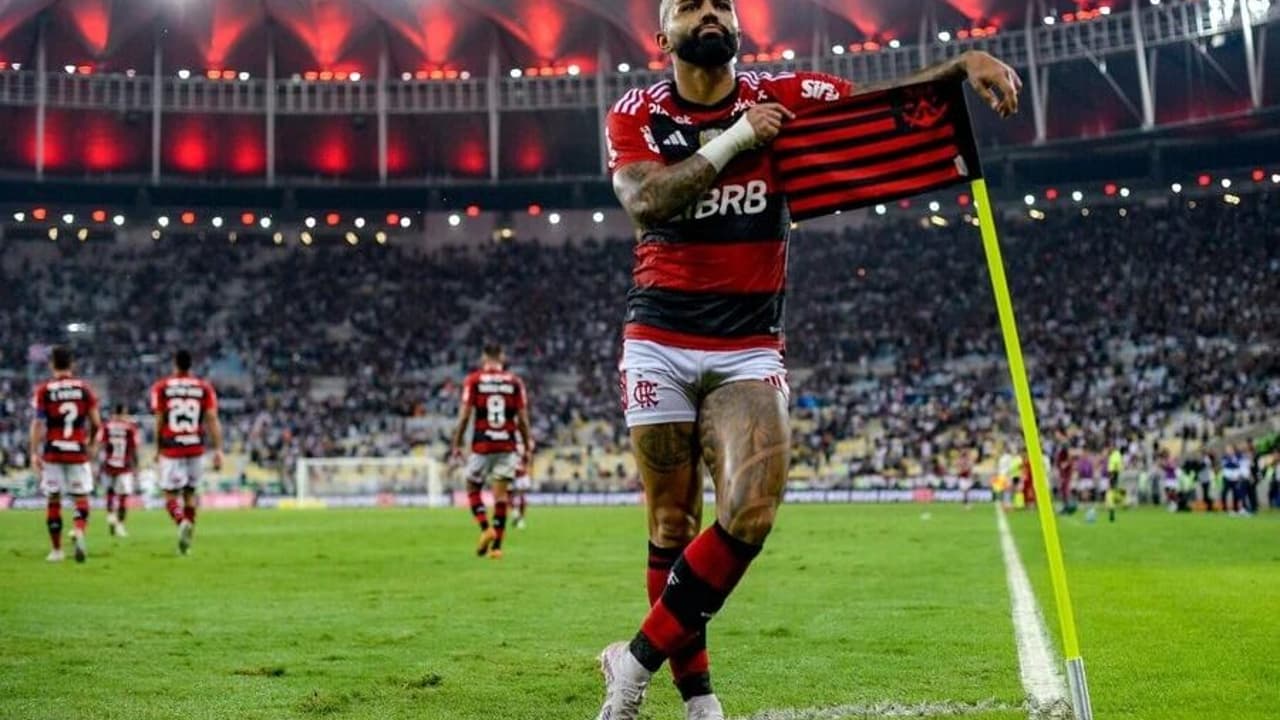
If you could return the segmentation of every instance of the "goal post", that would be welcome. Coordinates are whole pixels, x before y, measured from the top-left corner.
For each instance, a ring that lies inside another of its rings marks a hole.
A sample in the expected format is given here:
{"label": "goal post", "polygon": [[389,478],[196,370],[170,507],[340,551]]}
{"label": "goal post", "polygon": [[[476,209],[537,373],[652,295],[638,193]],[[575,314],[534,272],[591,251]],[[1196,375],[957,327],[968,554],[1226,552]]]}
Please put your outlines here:
{"label": "goal post", "polygon": [[379,457],[299,458],[295,473],[295,496],[300,507],[309,504],[356,507],[393,505],[445,507],[451,503],[445,492],[442,463],[427,456],[406,456],[402,457]]}

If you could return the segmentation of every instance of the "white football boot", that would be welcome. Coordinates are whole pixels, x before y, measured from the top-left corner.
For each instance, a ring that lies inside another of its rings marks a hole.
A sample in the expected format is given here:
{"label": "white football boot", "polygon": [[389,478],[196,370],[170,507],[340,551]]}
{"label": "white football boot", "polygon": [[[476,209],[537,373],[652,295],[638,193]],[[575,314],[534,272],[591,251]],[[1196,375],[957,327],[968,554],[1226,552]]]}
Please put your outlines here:
{"label": "white football boot", "polygon": [[638,662],[629,651],[629,642],[617,642],[605,648],[600,657],[600,666],[605,679],[606,698],[596,720],[637,720],[652,674]]}

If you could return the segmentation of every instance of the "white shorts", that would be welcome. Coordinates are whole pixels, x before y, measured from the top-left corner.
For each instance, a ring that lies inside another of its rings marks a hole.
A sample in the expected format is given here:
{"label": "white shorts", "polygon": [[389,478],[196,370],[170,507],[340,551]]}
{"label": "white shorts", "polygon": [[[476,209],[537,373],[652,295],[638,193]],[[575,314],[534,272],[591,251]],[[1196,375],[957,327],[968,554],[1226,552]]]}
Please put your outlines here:
{"label": "white shorts", "polygon": [[135,493],[136,484],[134,473],[129,472],[117,475],[113,475],[109,473],[103,473],[103,484],[104,488],[117,494],[131,495]]}
{"label": "white shorts", "polygon": [[46,462],[43,467],[40,485],[42,492],[47,495],[56,494],[87,495],[92,493],[94,486],[92,472],[89,463],[67,464]]}
{"label": "white shorts", "polygon": [[161,489],[165,491],[177,491],[185,489],[194,490],[198,489],[202,474],[202,464],[203,456],[180,458],[171,458],[161,456],[159,467],[159,484]]}
{"label": "white shorts", "polygon": [[532,480],[528,474],[517,476],[513,484],[513,489],[519,491],[528,491],[532,490]]}
{"label": "white shorts", "polygon": [[472,453],[468,459],[465,469],[466,481],[470,484],[482,484],[488,481],[510,482],[515,476],[518,463],[518,455],[514,453],[496,453],[488,454]]}
{"label": "white shorts", "polygon": [[670,347],[649,341],[625,340],[620,367],[620,388],[627,428],[672,423],[696,422],[701,401],[713,391],[729,384],[746,381],[763,381],[775,386],[789,403],[790,394],[782,355],[778,350],[760,349],[729,351],[705,351]]}

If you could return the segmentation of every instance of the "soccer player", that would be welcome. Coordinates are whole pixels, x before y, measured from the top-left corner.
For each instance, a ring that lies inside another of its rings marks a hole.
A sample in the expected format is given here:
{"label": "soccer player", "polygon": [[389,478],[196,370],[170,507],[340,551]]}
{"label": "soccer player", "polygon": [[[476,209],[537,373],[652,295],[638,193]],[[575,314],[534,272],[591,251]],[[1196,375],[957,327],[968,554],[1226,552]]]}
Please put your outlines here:
{"label": "soccer player", "polygon": [[[609,114],[606,131],[615,193],[639,230],[633,288],[629,293],[621,370],[624,410],[647,499],[649,535],[648,587],[651,610],[632,640],[608,646],[600,656],[607,688],[600,719],[635,720],[651,677],[668,659],[686,707],[686,718],[723,719],[723,711],[712,689],[706,645],[706,624],[725,602],[770,534],[787,478],[790,456],[789,395],[783,358],[783,313],[790,218],[786,198],[779,194],[768,147],[796,110],[842,99],[855,91],[849,81],[823,74],[734,72],[741,31],[732,0],[661,0],[656,45],[673,60],[674,79],[624,94]],[[904,80],[916,82],[966,77],[1001,116],[1017,112],[1019,80],[1012,69],[984,53],[967,53]],[[715,525],[702,532],[701,462],[710,469],[717,495]]]}
{"label": "soccer player", "polygon": [[217,397],[212,384],[191,374],[192,358],[188,350],[179,350],[174,354],[173,374],[156,382],[150,391],[150,405],[155,417],[158,448],[159,484],[165,495],[166,509],[178,528],[178,547],[180,555],[187,555],[192,544],[197,507],[197,494],[202,474],[202,461],[206,450],[205,439],[206,430],[213,450],[212,468],[220,471],[223,462],[222,429],[218,415]]}
{"label": "soccer player", "polygon": [[75,510],[72,533],[75,560],[80,564],[87,560],[86,530],[90,511],[89,495],[93,492],[93,477],[89,461],[96,453],[95,445],[101,423],[96,394],[88,382],[73,375],[73,354],[67,347],[55,347],[49,357],[53,377],[35,386],[32,403],[34,416],[30,427],[29,450],[42,490],[47,496],[46,522],[52,548],[46,559],[50,562],[64,561],[62,546],[62,496],[64,492],[72,496]]}
{"label": "soccer player", "polygon": [[104,449],[101,471],[105,479],[107,520],[110,534],[123,537],[127,536],[125,524],[128,499],[134,492],[139,442],[139,427],[128,414],[123,404],[117,404],[110,418],[104,424],[99,436],[99,443]]}
{"label": "soccer player", "polygon": [[[510,494],[510,485],[521,462],[528,463],[534,448],[529,419],[526,391],[523,381],[505,368],[504,353],[500,345],[489,344],[484,347],[480,368],[467,376],[463,384],[459,416],[451,442],[451,462],[460,462],[466,428],[472,426],[472,452],[466,464],[465,474],[472,513],[481,530],[476,552],[481,557],[501,558]],[[485,483],[492,483],[494,499],[493,524],[489,522],[482,494]],[[516,452],[519,443],[523,443],[523,452]]]}

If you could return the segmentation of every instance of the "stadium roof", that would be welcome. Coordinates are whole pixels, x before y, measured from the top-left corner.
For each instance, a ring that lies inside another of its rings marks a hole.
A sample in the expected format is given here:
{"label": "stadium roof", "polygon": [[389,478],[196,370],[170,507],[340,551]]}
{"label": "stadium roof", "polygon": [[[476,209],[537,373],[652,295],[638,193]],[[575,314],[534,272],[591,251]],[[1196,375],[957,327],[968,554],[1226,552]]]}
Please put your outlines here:
{"label": "stadium roof", "polygon": [[[603,41],[614,59],[640,61],[652,59],[657,0],[129,0],[0,0],[0,51],[11,60],[30,54],[37,18],[46,18],[52,61],[89,64],[117,70],[125,66],[150,67],[151,33],[162,31],[167,59],[199,68],[253,68],[263,63],[268,27],[273,27],[281,71],[346,68],[368,72],[376,61],[376,49],[382,36],[390,41],[394,71],[414,70],[427,65],[485,70],[491,50],[496,46],[504,60],[518,64],[574,62],[589,70]],[[949,30],[974,26],[1020,27],[1030,4],[1022,0],[736,0],[749,52],[811,51],[815,38],[836,43],[898,38],[912,43],[923,26]],[[1066,12],[1099,4],[1093,0],[1049,0],[1049,9]],[[1131,0],[1102,0],[1119,10]]]}

